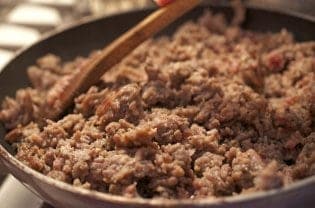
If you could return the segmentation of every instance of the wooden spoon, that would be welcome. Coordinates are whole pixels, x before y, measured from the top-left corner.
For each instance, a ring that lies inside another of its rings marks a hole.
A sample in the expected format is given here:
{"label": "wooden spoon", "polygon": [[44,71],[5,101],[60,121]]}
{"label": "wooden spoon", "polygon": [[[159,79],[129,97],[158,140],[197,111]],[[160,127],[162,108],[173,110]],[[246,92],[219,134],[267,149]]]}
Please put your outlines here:
{"label": "wooden spoon", "polygon": [[44,114],[42,117],[54,120],[58,118],[73,102],[74,97],[87,90],[91,86],[99,81],[103,74],[118,63],[138,46],[146,40],[167,26],[175,20],[199,4],[200,0],[177,0],[164,7],[160,8],[151,14],[135,26],[114,41],[102,50],[100,55],[89,61],[69,80],[67,85],[63,87],[61,94],[58,97],[58,99],[48,101],[47,99],[43,110]]}

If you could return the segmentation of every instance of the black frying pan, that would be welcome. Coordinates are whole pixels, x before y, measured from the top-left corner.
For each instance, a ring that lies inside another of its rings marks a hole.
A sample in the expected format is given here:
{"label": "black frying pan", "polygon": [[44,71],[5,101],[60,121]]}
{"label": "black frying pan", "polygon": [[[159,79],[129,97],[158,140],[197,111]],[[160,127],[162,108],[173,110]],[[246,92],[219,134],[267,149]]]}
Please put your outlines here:
{"label": "black frying pan", "polygon": [[[197,201],[183,200],[179,201],[173,200],[163,200],[155,199],[151,200],[141,199],[127,199],[122,197],[99,193],[72,187],[72,186],[52,179],[41,174],[25,166],[14,158],[9,145],[5,143],[3,139],[5,134],[4,128],[0,126],[0,160],[4,165],[13,175],[46,201],[58,207],[119,207],[123,206],[132,207],[159,207],[163,206],[172,207],[260,207],[315,207],[315,176],[296,183],[290,186],[277,190],[212,200],[206,199]],[[26,75],[26,68],[30,65],[34,64],[36,59],[48,53],[52,53],[57,54],[65,60],[69,60],[79,55],[87,55],[91,51],[95,49],[101,48],[127,29],[134,25],[146,16],[152,10],[145,10],[126,13],[85,22],[79,25],[55,34],[48,37],[19,53],[4,69],[0,76],[0,101],[6,96],[13,96],[17,89],[30,86]],[[307,17],[293,13],[282,13],[271,11],[250,8],[247,13],[247,19],[244,25],[245,28],[257,31],[278,31],[284,27],[295,34],[296,39],[302,41],[315,40],[315,18]],[[189,13],[162,32],[164,34],[171,34],[176,28],[180,24],[188,20],[195,19],[203,12],[206,6],[202,6]],[[225,7],[217,7],[213,8],[215,12],[222,12],[231,18],[232,10]]]}

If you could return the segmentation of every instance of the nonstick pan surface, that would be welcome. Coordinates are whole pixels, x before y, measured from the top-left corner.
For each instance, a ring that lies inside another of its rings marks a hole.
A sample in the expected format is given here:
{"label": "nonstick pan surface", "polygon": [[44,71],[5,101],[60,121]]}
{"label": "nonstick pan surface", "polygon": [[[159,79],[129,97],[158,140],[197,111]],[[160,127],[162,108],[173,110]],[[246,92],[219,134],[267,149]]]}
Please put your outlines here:
{"label": "nonstick pan surface", "polygon": [[[167,200],[155,199],[151,200],[141,199],[129,199],[77,188],[59,181],[54,180],[39,173],[24,165],[14,158],[12,148],[3,140],[5,133],[3,126],[0,126],[0,159],[4,166],[19,180],[43,199],[54,206],[59,207],[75,208],[92,207],[169,207],[214,207],[218,208],[239,207],[254,207],[258,208],[273,207],[314,207],[315,201],[315,176],[306,179],[284,188],[270,191],[213,200],[205,199],[196,201],[188,200]],[[6,96],[13,96],[17,89],[29,86],[29,84],[26,73],[26,68],[35,63],[36,59],[48,53],[53,53],[59,55],[65,60],[70,60],[76,56],[89,54],[92,50],[101,48],[127,29],[134,25],[151,12],[153,10],[144,10],[125,13],[105,18],[101,18],[81,23],[74,27],[56,33],[45,38],[41,41],[22,51],[4,68],[0,75],[0,101]],[[247,19],[243,26],[247,29],[266,32],[269,31],[278,31],[285,28],[294,33],[297,40],[302,41],[315,40],[315,19],[294,13],[278,12],[253,8],[247,9]],[[175,31],[176,27],[180,24],[188,20],[196,19],[208,6],[203,5],[197,8],[179,20],[162,32],[162,34],[170,34]],[[212,8],[215,12],[222,12],[231,18],[232,10],[226,7],[216,7]]]}

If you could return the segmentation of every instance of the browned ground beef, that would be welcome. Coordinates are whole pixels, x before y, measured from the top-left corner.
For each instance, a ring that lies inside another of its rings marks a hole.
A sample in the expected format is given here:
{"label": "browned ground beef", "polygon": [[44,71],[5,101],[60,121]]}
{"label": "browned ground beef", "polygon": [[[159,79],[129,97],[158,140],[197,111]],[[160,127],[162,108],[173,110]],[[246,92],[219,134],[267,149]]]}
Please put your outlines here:
{"label": "browned ground beef", "polygon": [[[77,186],[128,197],[195,198],[228,196],[278,188],[315,174],[315,42],[296,43],[291,33],[283,30],[277,33],[260,33],[243,30],[233,24],[228,25],[222,15],[214,15],[208,12],[197,22],[186,22],[172,37],[163,37],[148,41],[137,49],[111,72],[104,76],[101,82],[76,98],[74,108],[69,115],[56,122],[47,120],[45,125],[39,124],[44,97],[52,101],[56,99],[71,76],[89,58],[79,58],[69,63],[62,63],[60,59],[54,55],[48,55],[38,60],[36,66],[29,67],[28,72],[33,88],[22,89],[18,91],[15,98],[6,98],[3,103],[0,118],[9,131],[5,139],[18,149],[16,157],[32,168],[51,177]],[[99,54],[95,51],[90,58]]]}

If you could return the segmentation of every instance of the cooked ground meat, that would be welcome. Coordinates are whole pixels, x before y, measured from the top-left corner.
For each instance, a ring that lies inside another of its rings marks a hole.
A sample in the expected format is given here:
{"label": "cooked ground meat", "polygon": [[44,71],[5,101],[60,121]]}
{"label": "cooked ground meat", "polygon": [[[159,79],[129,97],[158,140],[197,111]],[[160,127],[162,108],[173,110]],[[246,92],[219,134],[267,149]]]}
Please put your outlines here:
{"label": "cooked ground meat", "polygon": [[37,65],[29,67],[28,74],[33,87],[17,91],[16,98],[6,98],[3,103],[0,118],[8,130],[6,140],[17,149],[16,157],[30,167],[48,176],[75,186],[128,197],[184,199],[189,198],[222,197],[282,187],[315,174],[315,42],[296,43],[293,35],[284,29],[277,33],[260,33],[241,29],[236,25],[245,17],[243,12],[238,10],[237,19],[229,25],[222,15],[208,12],[196,22],[189,22],[180,27],[173,36],[149,40],[138,48],[110,72],[106,74],[98,84],[76,98],[74,108],[69,110],[69,114],[57,121],[43,121],[41,112],[47,110],[43,104],[45,98],[54,102],[71,76],[87,61],[99,53],[95,52],[88,58],[77,58],[74,62],[64,63],[56,55],[48,55],[39,59]]}

